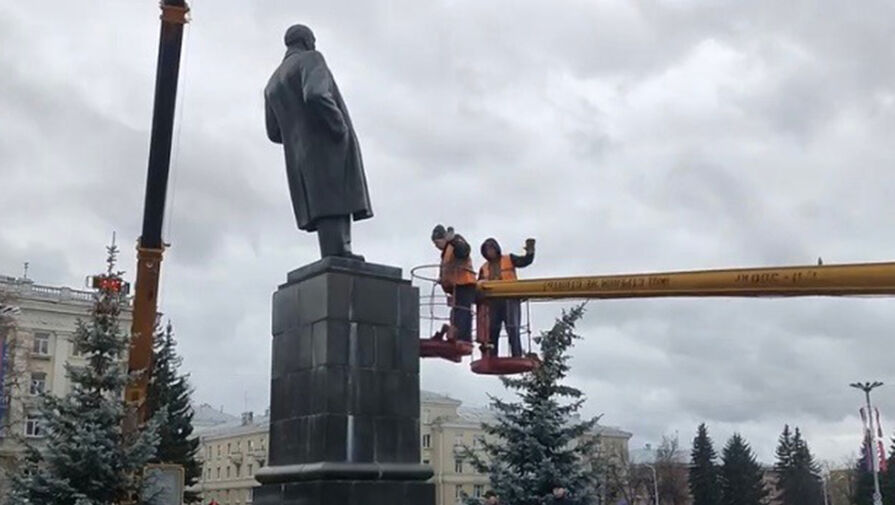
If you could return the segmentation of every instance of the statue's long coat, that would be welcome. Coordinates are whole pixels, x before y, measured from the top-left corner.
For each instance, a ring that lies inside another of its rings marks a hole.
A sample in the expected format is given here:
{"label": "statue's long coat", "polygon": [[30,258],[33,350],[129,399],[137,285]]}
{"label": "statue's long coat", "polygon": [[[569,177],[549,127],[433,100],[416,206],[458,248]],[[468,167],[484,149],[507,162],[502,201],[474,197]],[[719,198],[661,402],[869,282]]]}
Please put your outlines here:
{"label": "statue's long coat", "polygon": [[346,106],[322,55],[314,50],[290,49],[265,88],[267,136],[274,142],[284,144],[288,182],[298,228],[308,231],[316,231],[318,218],[351,215],[356,221],[373,216],[359,145]]}

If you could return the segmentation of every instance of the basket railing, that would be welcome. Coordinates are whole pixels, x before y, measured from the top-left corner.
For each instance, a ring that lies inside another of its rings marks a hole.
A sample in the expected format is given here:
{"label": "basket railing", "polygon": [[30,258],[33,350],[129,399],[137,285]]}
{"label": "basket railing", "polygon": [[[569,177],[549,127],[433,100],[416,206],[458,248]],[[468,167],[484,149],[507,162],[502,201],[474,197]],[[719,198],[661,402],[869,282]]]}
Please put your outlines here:
{"label": "basket railing", "polygon": [[[432,336],[445,324],[450,324],[452,307],[451,302],[452,296],[444,292],[439,282],[440,264],[428,264],[414,267],[410,270],[412,282],[420,289],[420,329],[427,332],[420,338],[428,338]],[[523,351],[531,349],[531,312],[528,300],[523,300],[524,307],[520,307],[520,325],[519,330]],[[455,310],[470,310],[473,324],[472,335],[478,335],[476,311],[474,303],[472,308],[456,307]],[[509,341],[506,329],[502,326],[499,338]],[[488,328],[483,329],[487,334]],[[503,349],[509,349],[508,345]]]}

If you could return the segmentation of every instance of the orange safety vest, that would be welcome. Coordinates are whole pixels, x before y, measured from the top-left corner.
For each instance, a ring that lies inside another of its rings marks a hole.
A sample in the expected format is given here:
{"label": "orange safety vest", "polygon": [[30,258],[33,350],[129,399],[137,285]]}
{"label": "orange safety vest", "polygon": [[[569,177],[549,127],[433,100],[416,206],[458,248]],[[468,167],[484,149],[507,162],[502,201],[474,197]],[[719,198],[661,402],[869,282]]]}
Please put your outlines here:
{"label": "orange safety vest", "polygon": [[[516,269],[509,255],[503,255],[500,259],[500,270],[498,280],[517,280]],[[479,278],[483,280],[492,280],[491,269],[491,261],[486,261],[479,270]]]}
{"label": "orange safety vest", "polygon": [[457,259],[454,255],[454,245],[448,244],[443,251],[440,272],[440,283],[445,291],[450,291],[457,285],[463,285],[476,284],[476,280],[471,258],[462,259]]}

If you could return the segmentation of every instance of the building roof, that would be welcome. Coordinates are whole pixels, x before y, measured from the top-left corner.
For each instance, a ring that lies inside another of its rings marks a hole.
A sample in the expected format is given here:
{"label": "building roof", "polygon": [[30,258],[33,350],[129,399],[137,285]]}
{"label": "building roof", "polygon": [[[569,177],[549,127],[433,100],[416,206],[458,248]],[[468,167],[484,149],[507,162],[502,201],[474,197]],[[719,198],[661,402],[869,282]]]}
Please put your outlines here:
{"label": "building roof", "polygon": [[22,278],[18,278],[6,275],[0,275],[0,292],[6,293],[22,299],[42,301],[63,302],[88,305],[94,303],[95,292],[91,290],[85,290],[73,289],[69,287],[61,287],[36,284],[30,279]]}
{"label": "building roof", "polygon": [[238,422],[241,418],[226,413],[217,409],[206,403],[198,405],[193,405],[194,416],[193,417],[193,423],[194,428],[205,428],[230,423]]}
{"label": "building roof", "polygon": [[[236,436],[268,429],[269,416],[256,416],[250,423],[245,423],[242,418],[225,413],[206,403],[194,407],[194,433],[203,437]],[[493,423],[497,421],[497,413],[489,407],[471,406],[462,405],[461,401],[442,394],[421,389],[420,394],[421,403],[433,403],[457,406],[457,417],[437,420],[436,422],[444,426],[477,428],[486,423]],[[608,437],[630,439],[632,434],[617,427],[598,425],[594,427],[594,434]],[[576,416],[571,422],[579,421],[580,417]]]}
{"label": "building roof", "polygon": [[476,424],[489,423],[494,423],[497,419],[496,413],[492,409],[485,407],[476,407],[460,406],[457,411],[460,420]]}
{"label": "building roof", "polygon": [[420,390],[420,403],[437,403],[449,405],[460,405],[463,403],[461,401],[450,397],[446,395],[424,390]]}
{"label": "building roof", "polygon": [[[466,426],[479,426],[484,423],[493,423],[497,421],[497,414],[493,409],[486,407],[477,407],[461,406],[457,408],[458,419],[448,420],[442,424],[459,427]],[[605,426],[597,424],[593,430],[594,434],[611,438],[620,438],[629,439],[632,437],[632,433],[624,431],[617,427],[609,426]],[[576,416],[570,421],[575,422],[580,421],[580,417]]]}
{"label": "building roof", "polygon": [[594,428],[594,432],[599,435],[608,437],[617,438],[622,438],[629,439],[634,435],[631,433],[623,430],[617,427],[611,426],[605,426],[597,424]]}
{"label": "building roof", "polygon": [[203,438],[212,438],[227,437],[225,438],[269,431],[270,416],[258,416],[247,422],[241,419],[213,426],[199,427],[195,429],[194,434]]}
{"label": "building roof", "polygon": [[[657,448],[649,446],[643,448],[630,450],[629,453],[631,462],[636,464],[649,463],[654,463],[656,459]],[[678,449],[674,456],[674,460],[680,463],[685,463],[689,461],[689,455],[684,449]]]}

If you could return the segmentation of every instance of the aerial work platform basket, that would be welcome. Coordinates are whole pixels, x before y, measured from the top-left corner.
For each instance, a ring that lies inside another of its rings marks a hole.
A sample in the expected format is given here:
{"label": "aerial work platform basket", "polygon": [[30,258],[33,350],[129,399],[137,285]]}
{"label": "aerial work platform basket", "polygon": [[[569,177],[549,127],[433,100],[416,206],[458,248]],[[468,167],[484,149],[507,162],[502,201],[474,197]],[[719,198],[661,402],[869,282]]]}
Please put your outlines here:
{"label": "aerial work platform basket", "polygon": [[[411,269],[411,277],[420,289],[420,327],[424,334],[420,340],[420,357],[425,358],[439,358],[458,363],[462,362],[464,357],[473,355],[474,342],[458,339],[455,323],[452,319],[458,319],[464,311],[468,311],[468,315],[473,323],[472,333],[479,348],[480,358],[471,362],[471,369],[475,374],[492,375],[502,375],[523,373],[534,369],[539,363],[535,354],[531,353],[530,308],[528,300],[523,300],[519,303],[524,306],[520,320],[518,331],[525,350],[521,356],[494,356],[490,333],[490,304],[502,302],[478,300],[469,307],[457,305],[454,293],[445,293],[439,282],[440,265],[422,265]],[[501,328],[499,339],[508,341],[509,337],[505,329]],[[504,349],[510,349],[508,342]]]}

